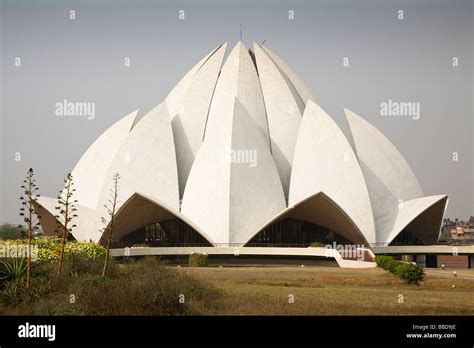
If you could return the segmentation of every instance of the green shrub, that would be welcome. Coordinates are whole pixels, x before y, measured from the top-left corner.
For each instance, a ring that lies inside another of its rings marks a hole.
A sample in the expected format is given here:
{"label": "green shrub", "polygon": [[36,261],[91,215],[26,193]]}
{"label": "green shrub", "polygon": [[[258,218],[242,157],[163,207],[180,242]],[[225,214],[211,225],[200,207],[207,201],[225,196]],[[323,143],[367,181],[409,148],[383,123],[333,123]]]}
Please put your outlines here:
{"label": "green shrub", "polygon": [[388,262],[387,266],[387,270],[392,273],[396,275],[399,275],[399,270],[401,266],[401,262],[400,262],[393,260],[394,261]]}
{"label": "green shrub", "polygon": [[[91,315],[165,315],[194,314],[199,306],[206,308],[212,307],[216,297],[219,295],[219,291],[209,284],[193,278],[174,268],[168,268],[154,257],[147,257],[133,262],[115,263],[111,268],[112,272],[105,278],[101,278],[99,274],[85,274],[74,278],[65,292],[76,294],[76,313]],[[185,295],[185,302],[180,302],[180,295]]]}
{"label": "green shrub", "polygon": [[42,295],[48,293],[51,289],[51,282],[49,277],[53,277],[52,266],[51,270],[47,270],[38,263],[32,263],[30,285],[29,289],[25,287],[27,264],[26,260],[17,258],[18,259],[9,259],[0,261],[0,302],[10,305],[17,305],[23,302],[39,298]]}
{"label": "green shrub", "polygon": [[[100,271],[103,264],[103,259],[84,259],[71,257],[64,260],[63,271],[59,277],[55,276],[56,263],[46,262],[33,264],[31,286],[27,290],[21,282],[8,281],[0,292],[0,314],[39,315],[181,315],[204,313],[215,307],[220,306],[221,301],[215,301],[222,295],[222,291],[216,288],[212,284],[189,275],[174,267],[170,268],[154,257],[139,259],[128,258],[121,261],[111,260],[108,276],[102,279]],[[68,299],[71,294],[75,295],[76,302],[72,305]]]}
{"label": "green shrub", "polygon": [[[65,258],[77,256],[87,259],[94,259],[100,257],[105,257],[106,249],[98,243],[90,242],[67,241],[65,245]],[[57,237],[51,237],[39,236],[32,239],[32,246],[38,248],[38,261],[58,261],[60,254],[61,242],[61,238]],[[29,242],[25,239],[17,239],[19,240],[4,242],[0,242],[0,248],[6,248],[6,243],[8,243],[10,249],[21,245],[26,246]]]}
{"label": "green shrub", "polygon": [[101,258],[105,257],[106,253],[106,249],[98,243],[90,242],[67,242],[65,246],[65,257],[78,256],[87,259],[92,259]]}
{"label": "green shrub", "polygon": [[[61,238],[57,237],[40,236],[36,236],[38,237],[33,238],[32,243],[34,245],[40,249],[59,249],[61,245]],[[18,242],[27,243],[27,239]]]}
{"label": "green shrub", "polygon": [[15,259],[9,259],[0,261],[0,288],[4,288],[5,284],[12,281],[23,282],[26,276],[27,266],[26,260],[17,258]]}
{"label": "green shrub", "polygon": [[21,303],[23,299],[24,291],[24,285],[22,281],[15,279],[4,283],[2,290],[0,292],[0,301],[5,304],[14,305]]}
{"label": "green shrub", "polygon": [[423,280],[424,274],[423,270],[420,266],[410,263],[403,262],[394,260],[393,257],[380,255],[375,258],[377,266],[392,273],[396,275],[409,284],[414,284],[419,285],[419,282]]}
{"label": "green shrub", "polygon": [[[80,255],[71,254],[67,257],[63,266],[64,273],[76,277],[88,274],[92,274],[101,275],[104,262],[104,258],[85,258]],[[113,262],[110,259],[109,262]]]}
{"label": "green shrub", "polygon": [[24,238],[26,237],[26,231],[23,227],[15,225],[5,223],[0,225],[0,239],[5,240],[12,240]]}
{"label": "green shrub", "polygon": [[28,290],[28,295],[31,297],[38,298],[43,295],[49,293],[52,289],[52,282],[49,277],[48,277],[41,275],[34,275],[31,280],[31,284],[29,289]]}
{"label": "green shrub", "polygon": [[393,258],[394,257],[382,255],[377,255],[375,258],[376,265],[381,268],[383,269],[387,269],[388,268],[388,264],[394,261]]}
{"label": "green shrub", "polygon": [[422,268],[419,266],[414,264],[408,263],[404,263],[400,262],[400,265],[398,269],[397,275],[401,277],[406,283],[411,284],[419,284],[419,282],[423,280],[424,273]]}
{"label": "green shrub", "polygon": [[195,253],[191,254],[190,254],[188,263],[189,267],[207,267],[208,265],[208,255],[204,254]]}

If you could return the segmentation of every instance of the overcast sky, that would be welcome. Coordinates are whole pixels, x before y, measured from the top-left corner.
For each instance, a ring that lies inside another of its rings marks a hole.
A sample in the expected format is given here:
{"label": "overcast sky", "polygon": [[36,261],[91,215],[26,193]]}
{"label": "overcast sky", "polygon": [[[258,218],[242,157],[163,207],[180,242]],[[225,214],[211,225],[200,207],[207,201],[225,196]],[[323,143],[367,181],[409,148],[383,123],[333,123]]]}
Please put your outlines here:
{"label": "overcast sky", "polygon": [[[393,142],[411,165],[426,195],[449,194],[450,200],[446,216],[453,218],[474,215],[473,150],[473,0],[425,1],[89,1],[16,1],[1,1],[1,152],[1,191],[0,222],[18,222],[20,186],[28,168],[34,167],[42,196],[56,197],[64,178],[92,142],[106,129],[123,116],[136,109],[141,109],[141,116],[159,103],[186,72],[205,55],[219,44],[227,41],[231,49],[239,39],[240,24],[243,24],[243,42],[250,48],[253,41],[262,42],[286,61],[314,91],[323,106],[346,133],[347,127],[343,114],[343,107],[349,108],[371,122]],[[55,103],[65,101],[95,103],[95,118],[79,117],[59,117],[55,115]],[[380,104],[389,101],[420,103],[420,117],[387,117],[380,114]],[[130,57],[131,67],[124,67],[124,57]],[[344,56],[349,59],[349,67],[343,67]],[[184,10],[185,20],[179,19],[179,10]],[[70,19],[70,10],[75,10],[76,19]],[[294,19],[289,19],[289,11],[294,11]],[[456,56],[459,66],[452,66]]]}

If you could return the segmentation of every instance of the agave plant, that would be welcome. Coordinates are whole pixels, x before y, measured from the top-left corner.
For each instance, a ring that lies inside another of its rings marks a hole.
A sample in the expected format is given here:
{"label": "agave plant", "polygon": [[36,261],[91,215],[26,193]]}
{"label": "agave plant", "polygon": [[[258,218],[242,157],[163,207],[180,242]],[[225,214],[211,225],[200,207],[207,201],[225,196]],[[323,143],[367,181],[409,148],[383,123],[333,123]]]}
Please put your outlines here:
{"label": "agave plant", "polygon": [[[6,282],[1,292],[0,293],[0,300],[4,303],[14,305],[20,303],[21,301],[22,296],[21,296],[23,289],[21,282],[15,280],[11,280],[11,281]],[[26,273],[26,269],[25,267],[25,271]]]}
{"label": "agave plant", "polygon": [[20,283],[24,280],[26,275],[27,269],[27,265],[24,259],[15,258],[9,261],[0,261],[0,284],[2,288],[7,282],[16,281]]}

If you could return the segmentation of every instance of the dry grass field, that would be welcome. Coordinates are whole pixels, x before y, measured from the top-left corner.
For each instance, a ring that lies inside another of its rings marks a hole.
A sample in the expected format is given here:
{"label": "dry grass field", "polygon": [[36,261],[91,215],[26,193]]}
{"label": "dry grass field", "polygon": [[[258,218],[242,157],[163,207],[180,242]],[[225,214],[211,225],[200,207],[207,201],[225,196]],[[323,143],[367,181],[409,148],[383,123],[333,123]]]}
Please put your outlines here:
{"label": "dry grass field", "polygon": [[[420,286],[404,284],[399,278],[381,269],[345,269],[330,267],[288,267],[223,267],[191,268],[183,267],[179,271],[206,281],[222,291],[223,295],[218,298],[219,305],[200,314],[233,315],[474,315],[474,270],[457,270],[458,277],[452,276],[453,270],[429,270]],[[403,296],[403,302],[399,304],[401,296]],[[290,303],[292,297],[294,302]]]}
{"label": "dry grass field", "polygon": [[[35,268],[31,289],[24,288],[22,278],[6,283],[0,293],[0,315],[417,315],[474,315],[474,271],[470,269],[456,269],[457,277],[453,276],[454,269],[427,269],[425,279],[419,286],[406,284],[398,277],[379,268],[367,269],[345,269],[323,265],[307,265],[303,268],[298,265],[203,267],[179,267],[149,257],[141,259],[128,259],[111,263],[108,275],[104,278],[100,276],[103,265],[103,260],[66,259],[64,271],[59,278],[55,276],[55,263],[43,263]],[[69,301],[72,293],[75,298],[74,302]]]}

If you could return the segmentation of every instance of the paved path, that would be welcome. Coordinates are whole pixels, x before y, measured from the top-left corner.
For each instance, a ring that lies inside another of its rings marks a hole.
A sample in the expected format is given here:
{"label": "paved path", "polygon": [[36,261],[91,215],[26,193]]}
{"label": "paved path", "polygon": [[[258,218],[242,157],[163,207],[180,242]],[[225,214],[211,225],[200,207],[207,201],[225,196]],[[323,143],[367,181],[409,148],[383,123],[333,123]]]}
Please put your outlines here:
{"label": "paved path", "polygon": [[[316,257],[335,260],[341,268],[372,268],[376,267],[375,262],[361,261],[344,259],[337,249],[321,247],[293,248],[287,248],[277,247],[273,248],[265,247],[220,247],[216,246],[214,247],[142,247],[120,248],[110,250],[111,256],[115,257],[134,256],[160,255],[164,256],[185,255],[189,255],[193,253],[203,253],[209,255],[232,255],[237,257],[241,255],[250,256],[292,256]],[[373,253],[369,250],[363,249],[373,257]]]}

